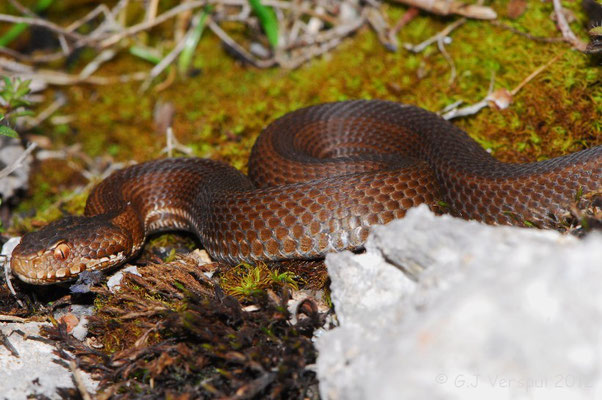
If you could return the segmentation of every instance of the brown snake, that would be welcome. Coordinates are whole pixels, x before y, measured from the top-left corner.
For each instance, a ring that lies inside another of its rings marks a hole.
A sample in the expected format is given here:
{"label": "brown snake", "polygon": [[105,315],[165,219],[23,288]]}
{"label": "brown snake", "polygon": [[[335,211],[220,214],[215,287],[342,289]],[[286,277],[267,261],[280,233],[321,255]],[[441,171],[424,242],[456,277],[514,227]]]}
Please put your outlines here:
{"label": "brown snake", "polygon": [[416,107],[375,100],[324,104],[303,109],[287,114],[267,127],[254,144],[249,163],[249,178],[229,165],[217,161],[194,158],[163,159],[136,165],[116,172],[95,187],[88,199],[84,216],[63,218],[37,232],[26,234],[12,255],[11,270],[23,280],[35,284],[46,284],[71,279],[82,271],[102,269],[122,263],[137,254],[149,233],[177,229],[193,231],[214,259],[228,263],[271,261],[296,258],[310,259],[322,257],[328,252],[362,248],[371,226],[402,217],[409,208],[424,203],[457,216],[493,224],[520,224],[525,221],[538,221],[543,225],[564,213],[574,201],[577,194],[598,191],[602,186],[602,145],[562,157],[526,164],[503,163],[496,160],[464,132],[436,115]]}

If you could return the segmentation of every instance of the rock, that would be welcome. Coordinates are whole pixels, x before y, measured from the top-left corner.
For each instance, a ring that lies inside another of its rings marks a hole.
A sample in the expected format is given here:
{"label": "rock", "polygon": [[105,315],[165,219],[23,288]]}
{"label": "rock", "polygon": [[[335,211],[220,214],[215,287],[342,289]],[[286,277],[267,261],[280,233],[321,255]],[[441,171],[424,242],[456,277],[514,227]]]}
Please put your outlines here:
{"label": "rock", "polygon": [[[18,189],[26,189],[27,185],[32,157],[30,156],[23,161],[19,167],[6,176],[0,175],[0,199],[6,200],[12,197]],[[0,171],[9,166],[13,165],[25,151],[19,140],[5,136],[0,135]]]}
{"label": "rock", "polygon": [[[48,344],[35,340],[30,337],[39,335],[39,328],[44,324],[35,322],[27,323],[0,323],[0,331],[8,340],[18,353],[18,357],[13,354],[4,346],[0,346],[0,399],[20,400],[34,397],[56,399],[62,398],[55,392],[58,387],[74,387],[70,370],[55,362],[60,358],[52,353],[56,349]],[[97,385],[87,374],[81,372],[88,391],[94,393]],[[23,336],[15,332],[17,330],[22,332]],[[24,336],[29,338],[24,340]]]}
{"label": "rock", "polygon": [[602,235],[594,233],[582,241],[550,231],[509,227],[495,227],[445,216],[437,217],[424,206],[409,211],[405,218],[375,229],[368,240],[366,254],[354,255],[348,252],[328,255],[326,262],[331,277],[332,300],[341,325],[316,339],[319,355],[317,367],[322,399],[412,399],[521,398],[544,399],[553,398],[590,399],[602,392]]}
{"label": "rock", "polygon": [[0,250],[0,255],[5,256],[7,259],[7,264],[10,259],[12,253],[15,247],[20,243],[21,238],[20,236],[18,237],[12,237],[7,240],[2,247],[1,252]]}
{"label": "rock", "polygon": [[137,267],[132,265],[120,269],[115,273],[108,278],[107,282],[107,286],[109,290],[113,293],[115,293],[120,290],[122,281],[124,276],[124,272],[130,273],[134,275],[141,276],[141,275],[138,271]]}
{"label": "rock", "polygon": [[11,274],[10,265],[10,261],[12,253],[17,245],[20,243],[21,237],[11,237],[5,242],[0,251],[0,265],[3,265],[3,269],[4,275],[7,279]]}
{"label": "rock", "polygon": [[88,318],[94,314],[94,305],[72,304],[64,308],[60,308],[53,313],[53,317],[59,322],[65,322],[67,326],[67,332],[80,341],[85,341],[88,331],[87,327],[88,323]]}

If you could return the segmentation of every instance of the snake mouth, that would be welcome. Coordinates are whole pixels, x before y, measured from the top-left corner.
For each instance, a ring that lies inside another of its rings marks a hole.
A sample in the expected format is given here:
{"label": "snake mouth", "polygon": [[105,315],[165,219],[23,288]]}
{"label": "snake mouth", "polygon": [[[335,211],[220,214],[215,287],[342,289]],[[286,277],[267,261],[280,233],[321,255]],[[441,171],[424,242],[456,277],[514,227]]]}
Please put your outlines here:
{"label": "snake mouth", "polygon": [[130,254],[128,250],[128,236],[106,219],[106,215],[91,217],[67,217],[51,223],[39,231],[25,234],[12,253],[10,264],[12,273],[24,282],[37,285],[45,285],[74,280],[82,271],[93,271],[105,269],[123,263]]}
{"label": "snake mouth", "polygon": [[71,278],[70,271],[63,269],[54,269],[44,265],[43,261],[37,254],[36,257],[31,257],[13,256],[11,259],[11,269],[13,274],[26,283],[41,285],[50,284]]}
{"label": "snake mouth", "polygon": [[25,256],[18,254],[12,257],[10,267],[13,274],[26,283],[38,285],[48,285],[73,280],[82,272],[87,270],[90,271],[100,270],[120,264],[125,261],[126,257],[122,251],[118,253],[98,259],[87,259],[83,258],[67,260],[69,262],[60,262],[59,260],[65,253],[65,248],[55,247],[40,254],[34,254],[29,256]]}

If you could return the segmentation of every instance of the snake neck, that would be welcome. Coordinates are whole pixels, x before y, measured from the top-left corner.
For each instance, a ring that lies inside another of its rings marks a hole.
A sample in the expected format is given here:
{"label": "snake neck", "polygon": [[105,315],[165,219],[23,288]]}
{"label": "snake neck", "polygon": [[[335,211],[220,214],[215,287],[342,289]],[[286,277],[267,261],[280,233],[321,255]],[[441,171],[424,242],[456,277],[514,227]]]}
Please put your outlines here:
{"label": "snake neck", "polygon": [[110,211],[115,212],[115,223],[127,230],[131,226],[134,232],[132,239],[137,247],[141,247],[146,237],[152,234],[170,231],[187,231],[203,238],[203,225],[211,215],[212,199],[218,198],[218,192],[242,192],[253,189],[253,185],[245,175],[231,166],[224,163],[212,160],[192,158],[163,159],[158,162],[140,164],[116,172],[96,187],[89,196],[85,212],[86,216],[106,213]]}
{"label": "snake neck", "polygon": [[128,202],[121,210],[107,214],[110,216],[110,223],[120,230],[129,240],[131,244],[131,252],[127,256],[128,258],[137,254],[143,247],[147,234],[144,222],[136,211],[135,206]]}

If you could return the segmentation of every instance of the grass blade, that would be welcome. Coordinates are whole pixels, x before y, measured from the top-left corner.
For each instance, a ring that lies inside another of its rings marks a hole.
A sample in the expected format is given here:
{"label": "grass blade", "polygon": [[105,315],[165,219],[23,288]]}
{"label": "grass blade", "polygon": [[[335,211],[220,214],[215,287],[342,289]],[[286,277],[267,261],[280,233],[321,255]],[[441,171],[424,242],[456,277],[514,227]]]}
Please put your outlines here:
{"label": "grass blade", "polygon": [[272,48],[276,48],[278,44],[278,22],[274,11],[271,7],[267,7],[261,4],[261,0],[248,0],[254,12],[257,16],[270,44]]}
{"label": "grass blade", "polygon": [[[5,47],[7,46],[21,35],[30,25],[23,23],[17,23],[10,28],[5,34],[0,37],[0,47]],[[45,11],[52,4],[54,0],[39,0],[35,8],[35,12],[38,13]]]}
{"label": "grass blade", "polygon": [[203,33],[206,21],[210,11],[210,7],[207,7],[194,16],[196,23],[192,31],[187,34],[185,46],[178,58],[178,70],[181,76],[185,76],[190,69],[192,62],[193,56]]}

